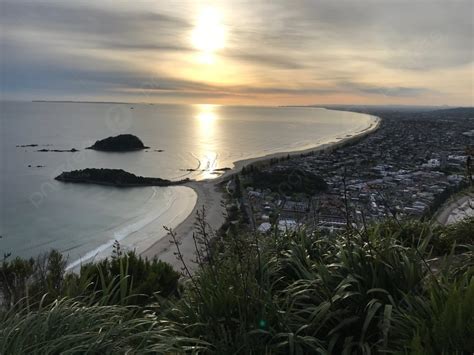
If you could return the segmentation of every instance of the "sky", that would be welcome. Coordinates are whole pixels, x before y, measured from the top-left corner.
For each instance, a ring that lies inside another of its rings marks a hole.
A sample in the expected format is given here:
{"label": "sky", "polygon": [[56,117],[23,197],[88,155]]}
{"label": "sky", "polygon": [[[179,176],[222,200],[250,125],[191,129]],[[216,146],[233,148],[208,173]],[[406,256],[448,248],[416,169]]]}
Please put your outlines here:
{"label": "sky", "polygon": [[56,100],[263,105],[354,104],[390,104],[474,106],[474,0],[450,0],[339,0],[335,1],[303,0],[234,0],[208,1],[156,0],[152,1],[92,0],[65,1],[57,0],[0,0],[1,82],[3,100]]}

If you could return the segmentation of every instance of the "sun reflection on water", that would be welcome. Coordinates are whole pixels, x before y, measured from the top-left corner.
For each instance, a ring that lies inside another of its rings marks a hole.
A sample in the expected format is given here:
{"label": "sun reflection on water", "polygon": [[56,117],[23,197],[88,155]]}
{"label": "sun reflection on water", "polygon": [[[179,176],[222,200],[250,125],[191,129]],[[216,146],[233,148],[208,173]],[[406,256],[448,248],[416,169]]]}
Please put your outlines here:
{"label": "sun reflection on water", "polygon": [[201,164],[200,169],[203,169],[201,177],[205,179],[214,178],[217,176],[215,169],[218,169],[218,155],[217,151],[218,129],[218,105],[201,104],[203,105],[196,105],[196,120],[198,137],[200,144],[199,159]]}

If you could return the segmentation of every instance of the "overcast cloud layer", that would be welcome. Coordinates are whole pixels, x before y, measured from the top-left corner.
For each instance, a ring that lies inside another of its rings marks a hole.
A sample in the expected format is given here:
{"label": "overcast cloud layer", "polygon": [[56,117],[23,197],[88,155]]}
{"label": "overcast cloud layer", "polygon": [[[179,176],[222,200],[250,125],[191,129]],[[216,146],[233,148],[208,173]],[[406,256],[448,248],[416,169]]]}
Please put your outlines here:
{"label": "overcast cloud layer", "polygon": [[[2,95],[3,99],[42,99],[153,102],[227,103],[250,104],[381,103],[473,105],[474,53],[473,1],[443,1],[429,0],[407,1],[313,1],[288,0],[199,2],[193,1],[43,1],[1,0],[1,75]],[[213,63],[203,63],[196,59],[200,53],[192,46],[190,38],[200,13],[211,6],[222,14],[222,23],[226,31],[225,47],[217,52]]]}

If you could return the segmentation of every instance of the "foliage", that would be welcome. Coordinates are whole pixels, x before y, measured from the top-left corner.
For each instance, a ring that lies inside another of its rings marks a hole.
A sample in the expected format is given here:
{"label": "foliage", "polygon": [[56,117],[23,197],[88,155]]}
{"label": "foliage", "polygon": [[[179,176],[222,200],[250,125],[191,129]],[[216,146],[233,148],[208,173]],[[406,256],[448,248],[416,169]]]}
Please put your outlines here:
{"label": "foliage", "polygon": [[[334,236],[324,236],[302,230],[292,234],[264,236],[239,231],[214,240],[213,253],[206,258],[198,257],[201,261],[197,272],[186,279],[180,295],[165,302],[144,305],[144,299],[129,297],[136,292],[148,293],[152,290],[130,283],[131,278],[148,285],[148,278],[140,279],[141,263],[137,257],[117,255],[98,268],[102,286],[95,280],[96,292],[86,296],[61,298],[45,306],[28,307],[23,304],[19,311],[2,313],[0,330],[0,353],[41,352],[46,353],[72,352],[121,353],[292,354],[356,354],[391,353],[436,354],[472,353],[474,349],[472,338],[474,319],[474,277],[473,247],[465,247],[462,255],[445,254],[437,268],[430,267],[434,235],[460,240],[471,231],[471,224],[459,225],[438,230],[425,224],[406,225],[385,223],[362,230],[349,230]],[[173,288],[160,287],[161,296],[173,294]],[[205,228],[200,228],[206,249],[209,241]],[[463,257],[460,267],[451,260]]]}
{"label": "foliage", "polygon": [[268,171],[263,171],[255,168],[246,175],[246,177],[251,179],[251,186],[264,189],[268,188],[274,192],[277,192],[284,195],[291,195],[297,193],[304,193],[309,195],[313,195],[321,191],[325,191],[327,188],[327,184],[321,177],[310,172],[298,169],[283,169]]}
{"label": "foliage", "polygon": [[440,245],[441,251],[446,251],[456,245],[474,245],[474,217],[469,217],[471,218],[466,218],[459,222],[454,224],[449,225],[441,229],[439,237],[440,241]]}
{"label": "foliage", "polygon": [[[470,291],[465,287],[472,282],[472,254],[467,255],[471,265],[461,271],[448,263],[439,279],[427,267],[426,259],[431,255],[430,239],[420,240],[426,235],[420,226],[405,226],[396,224],[390,228],[376,228],[362,232],[352,230],[338,236],[325,237],[304,232],[275,236],[270,239],[249,235],[234,235],[223,242],[226,246],[213,265],[205,265],[188,285],[186,294],[164,318],[174,325],[167,329],[169,338],[187,334],[212,344],[208,351],[214,353],[280,353],[284,354],[325,353],[372,353],[398,351],[420,353],[450,353],[463,350],[474,350],[468,334],[474,315],[470,299]],[[429,343],[430,337],[436,337],[437,332],[460,335],[449,341]],[[445,322],[448,314],[454,314],[459,322]],[[448,308],[442,310],[439,305],[457,305],[456,312]],[[424,336],[416,343],[418,333]]]}
{"label": "foliage", "polygon": [[371,234],[376,235],[379,241],[395,238],[401,243],[406,246],[414,248],[420,247],[423,243],[428,244],[428,249],[432,254],[436,256],[449,254],[453,248],[460,251],[465,250],[466,246],[474,244],[474,217],[468,217],[457,223],[445,226],[429,223],[431,222],[412,220],[401,223],[392,219],[382,222],[370,227]]}
{"label": "foliage", "polygon": [[396,323],[395,332],[406,332],[399,337],[408,340],[404,345],[412,353],[429,355],[430,354],[472,353],[474,346],[474,308],[474,281],[472,269],[455,280],[444,280],[438,283],[433,282],[428,286],[424,297],[417,295],[408,295],[404,309]]}
{"label": "foliage", "polygon": [[122,254],[117,243],[116,248],[113,256],[96,263],[84,264],[78,274],[65,272],[66,262],[61,253],[54,250],[35,259],[24,260],[20,258],[16,258],[11,261],[4,261],[0,269],[0,286],[5,306],[19,308],[36,304],[42,299],[43,304],[48,304],[61,297],[92,297],[107,304],[144,304],[149,303],[159,297],[169,297],[177,293],[179,274],[168,264],[156,259],[148,260],[137,256],[134,252]]}
{"label": "foliage", "polygon": [[[180,275],[170,265],[155,258],[151,260],[144,259],[133,252],[129,252],[123,255],[118,250],[112,258],[107,258],[95,264],[92,263],[82,266],[79,278],[86,276],[94,286],[90,288],[95,291],[98,297],[103,297],[106,289],[121,288],[121,294],[114,303],[122,303],[142,305],[154,300],[155,296],[164,297],[169,297],[177,293],[178,281]],[[107,288],[103,287],[107,284]]]}
{"label": "foliage", "polygon": [[427,219],[432,218],[441,208],[449,199],[464,191],[468,191],[472,188],[468,187],[471,185],[470,181],[470,174],[467,179],[468,181],[461,182],[461,183],[455,186],[449,186],[442,192],[436,195],[434,201],[430,205],[426,212],[425,211],[424,218]]}
{"label": "foliage", "polygon": [[11,306],[15,304],[24,302],[28,303],[47,294],[46,299],[51,301],[60,296],[63,290],[65,269],[66,263],[61,253],[52,249],[50,253],[42,255],[35,259],[31,258],[26,260],[17,257],[10,262],[4,260],[0,268],[0,288],[5,305]]}
{"label": "foliage", "polygon": [[86,300],[79,301],[72,299],[63,298],[46,305],[40,303],[34,307],[35,311],[24,309],[20,312],[8,312],[0,315],[0,354],[110,354],[177,353],[186,350],[190,353],[197,353],[202,348],[208,345],[203,341],[190,339],[186,336],[167,339],[164,335],[167,324],[157,322],[146,314],[138,317],[135,308],[118,305],[99,305]]}

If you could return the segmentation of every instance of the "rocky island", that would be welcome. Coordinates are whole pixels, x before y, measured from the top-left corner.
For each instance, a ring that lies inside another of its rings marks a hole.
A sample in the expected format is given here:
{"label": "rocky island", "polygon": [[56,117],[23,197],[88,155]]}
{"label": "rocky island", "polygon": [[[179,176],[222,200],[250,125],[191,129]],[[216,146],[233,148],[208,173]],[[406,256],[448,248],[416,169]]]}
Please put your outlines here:
{"label": "rocky island", "polygon": [[100,140],[96,141],[92,146],[87,148],[88,149],[103,151],[116,152],[120,152],[135,151],[150,148],[145,146],[141,140],[137,137],[133,135],[129,134],[121,134],[121,135],[110,137]]}
{"label": "rocky island", "polygon": [[174,181],[159,178],[138,176],[120,169],[104,169],[88,168],[81,170],[76,170],[68,172],[64,172],[55,178],[55,180],[67,182],[106,185],[120,187],[154,186],[171,186],[183,184],[190,181],[189,179]]}
{"label": "rocky island", "polygon": [[70,148],[72,149],[42,149],[36,151],[38,152],[79,152],[79,150],[74,148]]}

